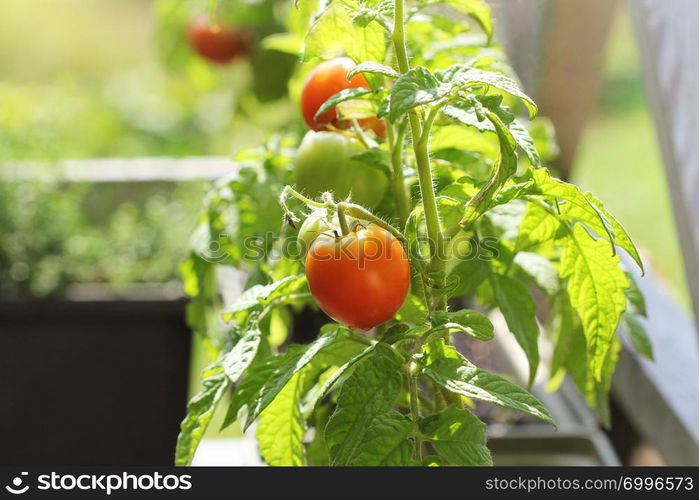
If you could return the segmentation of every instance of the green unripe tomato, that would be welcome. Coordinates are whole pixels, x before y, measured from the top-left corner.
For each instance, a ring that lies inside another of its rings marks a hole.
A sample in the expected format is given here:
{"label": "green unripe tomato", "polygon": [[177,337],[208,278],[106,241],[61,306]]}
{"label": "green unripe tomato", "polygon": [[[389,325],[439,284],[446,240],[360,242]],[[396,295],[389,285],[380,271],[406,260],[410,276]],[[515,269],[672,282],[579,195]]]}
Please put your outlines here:
{"label": "green unripe tomato", "polygon": [[382,200],[388,187],[388,179],[382,171],[350,158],[364,149],[358,141],[334,132],[319,132],[309,131],[302,141],[297,152],[294,165],[294,174],[296,187],[309,197],[317,197],[325,191],[331,191],[337,201],[344,200],[349,196],[351,201],[370,209],[375,208]]}
{"label": "green unripe tomato", "polygon": [[[323,233],[332,235],[334,231],[340,232],[340,225],[337,217],[334,218],[332,227],[329,223],[325,211],[319,211],[313,213],[306,217],[299,230],[297,237],[298,251],[300,257],[305,257],[312,244],[319,235]],[[350,229],[361,221],[352,217],[346,216],[345,218]]]}

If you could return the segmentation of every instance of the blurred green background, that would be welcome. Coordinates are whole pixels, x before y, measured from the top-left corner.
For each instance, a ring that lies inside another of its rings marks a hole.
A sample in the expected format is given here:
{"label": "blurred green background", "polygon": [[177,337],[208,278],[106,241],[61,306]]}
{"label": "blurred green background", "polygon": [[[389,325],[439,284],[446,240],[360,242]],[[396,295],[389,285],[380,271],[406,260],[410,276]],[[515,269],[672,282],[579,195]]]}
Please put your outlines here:
{"label": "blurred green background", "polygon": [[[260,72],[260,58],[219,68],[187,55],[173,62],[163,55],[154,0],[1,0],[0,5],[0,161],[103,157],[228,155],[255,144],[297,117],[296,109],[277,90],[261,88],[280,79]],[[177,282],[177,267],[195,220],[206,183],[194,182],[168,186],[154,184],[136,195],[112,196],[107,202],[89,185],[14,183],[0,186],[0,294],[46,297],[61,292],[68,283],[97,281],[118,287],[137,282]],[[680,302],[689,307],[680,253],[653,124],[646,107],[640,73],[639,57],[626,12],[618,16],[606,53],[604,79],[595,114],[584,136],[573,171],[573,180],[597,195],[626,226],[649,262]],[[95,216],[97,201],[108,206],[109,218]],[[199,353],[193,370],[198,372],[204,361]],[[262,32],[275,31],[274,20]],[[209,428],[216,435],[217,423]]]}

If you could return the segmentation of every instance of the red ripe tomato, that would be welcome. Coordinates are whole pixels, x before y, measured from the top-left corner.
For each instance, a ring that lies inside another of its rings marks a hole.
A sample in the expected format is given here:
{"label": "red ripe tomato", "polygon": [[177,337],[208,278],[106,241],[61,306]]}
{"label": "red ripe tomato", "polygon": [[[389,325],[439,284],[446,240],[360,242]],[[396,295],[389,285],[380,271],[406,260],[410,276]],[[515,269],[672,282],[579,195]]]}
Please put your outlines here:
{"label": "red ripe tomato", "polygon": [[[335,94],[345,89],[351,88],[370,87],[367,81],[361,73],[354,75],[348,82],[347,73],[356,65],[350,58],[335,58],[321,63],[310,73],[303,87],[301,98],[301,108],[304,119],[309,128],[316,131],[325,130],[328,123],[340,129],[341,127],[335,107],[315,118],[315,114],[325,101]],[[358,120],[363,128],[372,130],[380,137],[385,137],[385,125],[383,120],[373,117]]]}
{"label": "red ripe tomato", "polygon": [[410,277],[409,263],[402,245],[391,233],[375,225],[366,227],[358,226],[346,236],[337,238],[321,233],[314,241],[306,258],[306,274],[311,293],[322,310],[334,319],[351,327],[368,330],[392,318],[401,306],[408,292]]}
{"label": "red ripe tomato", "polygon": [[226,64],[238,57],[246,55],[250,51],[251,39],[251,33],[247,30],[232,28],[218,23],[212,26],[207,16],[201,16],[194,19],[188,28],[187,34],[189,42],[193,49],[204,58],[218,64]]}

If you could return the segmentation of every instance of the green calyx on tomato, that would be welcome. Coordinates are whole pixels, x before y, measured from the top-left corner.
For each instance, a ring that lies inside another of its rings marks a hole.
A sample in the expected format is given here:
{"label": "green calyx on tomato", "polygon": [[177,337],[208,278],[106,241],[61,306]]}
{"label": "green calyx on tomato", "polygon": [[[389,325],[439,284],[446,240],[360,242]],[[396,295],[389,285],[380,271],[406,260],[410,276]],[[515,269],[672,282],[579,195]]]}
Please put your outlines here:
{"label": "green calyx on tomato", "polygon": [[[334,216],[331,223],[326,210],[318,210],[308,215],[302,224],[298,232],[297,238],[298,252],[299,256],[304,257],[306,256],[312,244],[319,235],[338,235],[342,232],[337,216]],[[357,224],[362,224],[359,220],[352,217],[345,216],[348,226],[353,230]]]}
{"label": "green calyx on tomato", "polygon": [[409,288],[410,268],[405,251],[401,243],[389,232],[375,225],[357,225],[345,236],[319,234],[315,239],[305,261],[306,275],[311,292],[319,307],[332,318],[353,328],[368,330],[392,318],[405,300]]}
{"label": "green calyx on tomato", "polygon": [[[327,129],[329,125],[336,128],[346,128],[348,123],[341,123],[338,118],[337,111],[334,107],[316,117],[316,113],[327,100],[340,91],[351,88],[370,87],[367,81],[361,73],[356,74],[348,81],[347,74],[356,65],[351,59],[344,57],[321,62],[309,75],[304,84],[301,96],[301,109],[305,122],[311,130],[318,131]],[[378,137],[385,138],[386,132],[384,121],[376,117],[368,117],[357,120],[362,128],[373,130]]]}
{"label": "green calyx on tomato", "polygon": [[360,161],[355,160],[351,157],[363,151],[363,147],[358,141],[333,132],[317,132],[309,131],[302,141],[297,151],[294,163],[294,176],[296,187],[308,196],[316,197],[327,191],[332,192],[336,199],[344,199],[348,197],[354,202],[370,209],[374,208],[380,203],[386,192],[389,182],[385,174],[381,171]]}

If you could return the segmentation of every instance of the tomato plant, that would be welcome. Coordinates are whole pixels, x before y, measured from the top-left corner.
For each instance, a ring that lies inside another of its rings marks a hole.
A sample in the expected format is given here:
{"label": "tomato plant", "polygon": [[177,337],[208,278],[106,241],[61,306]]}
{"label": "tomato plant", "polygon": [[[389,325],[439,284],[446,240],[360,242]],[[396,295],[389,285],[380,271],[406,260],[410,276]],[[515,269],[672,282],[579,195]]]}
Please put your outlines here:
{"label": "tomato plant", "polygon": [[[238,170],[212,186],[188,256],[182,267],[190,324],[217,356],[203,375],[204,390],[193,399],[181,427],[176,464],[190,464],[202,434],[232,386],[223,427],[238,421],[245,430],[255,423],[261,456],[271,465],[491,465],[481,401],[555,424],[555,417],[532,392],[543,377],[538,346],[544,334],[552,346],[549,387],[555,387],[568,373],[603,423],[609,423],[608,396],[620,348],[618,324],[645,315],[642,296],[617,253],[623,251],[642,269],[641,259],[628,233],[596,197],[556,178],[547,167],[554,141],[533,100],[521,89],[500,48],[492,40],[491,12],[484,0],[337,0],[327,3],[301,0],[290,14],[289,33],[262,41],[301,54],[302,65],[346,56],[353,62],[338,70],[338,87],[307,95],[308,117],[324,116],[353,124],[346,130],[274,137],[261,148],[238,155]],[[512,336],[528,360],[529,374],[515,381],[477,366],[454,345],[458,335],[474,343],[497,341],[494,337]],[[318,305],[334,317],[310,344],[284,347],[295,310]],[[249,271],[243,294],[225,304],[216,289],[217,265],[232,266]],[[372,117],[385,121],[386,136],[367,134],[357,120]],[[287,242],[297,238],[312,245],[304,260],[284,252]],[[504,318],[496,333],[491,318]],[[361,73],[367,84],[352,86]]]}

